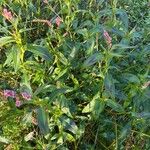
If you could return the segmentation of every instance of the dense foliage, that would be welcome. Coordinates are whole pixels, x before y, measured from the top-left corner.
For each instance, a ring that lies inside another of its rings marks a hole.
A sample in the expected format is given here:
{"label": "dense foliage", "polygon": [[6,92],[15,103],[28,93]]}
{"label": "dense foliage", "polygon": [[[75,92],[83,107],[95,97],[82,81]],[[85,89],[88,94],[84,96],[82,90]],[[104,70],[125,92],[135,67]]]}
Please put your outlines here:
{"label": "dense foliage", "polygon": [[104,150],[128,150],[132,149],[139,150],[143,149],[146,150],[150,149],[150,54],[150,3],[146,0],[42,0],[0,0],[0,10],[1,14],[0,19],[0,149],[11,150],[29,149],[44,150]]}

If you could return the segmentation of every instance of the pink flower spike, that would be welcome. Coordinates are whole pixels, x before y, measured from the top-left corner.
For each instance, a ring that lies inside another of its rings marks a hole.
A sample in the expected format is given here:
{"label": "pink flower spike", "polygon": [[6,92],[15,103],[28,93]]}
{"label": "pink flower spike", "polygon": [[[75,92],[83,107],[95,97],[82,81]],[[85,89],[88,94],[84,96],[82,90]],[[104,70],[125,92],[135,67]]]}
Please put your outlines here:
{"label": "pink flower spike", "polygon": [[4,90],[4,95],[6,98],[9,97],[15,98],[16,96],[16,92],[12,90]]}
{"label": "pink flower spike", "polygon": [[29,100],[31,99],[31,95],[26,92],[22,92],[21,94],[24,99]]}
{"label": "pink flower spike", "polygon": [[21,106],[21,102],[18,97],[17,99],[16,97],[16,104],[15,102],[16,107],[20,107]]}
{"label": "pink flower spike", "polygon": [[112,47],[112,39],[109,34],[105,29],[103,34],[106,41],[109,46]]}
{"label": "pink flower spike", "polygon": [[57,17],[55,21],[57,26],[58,27],[59,27],[62,21],[60,17]]}
{"label": "pink flower spike", "polygon": [[12,13],[5,8],[4,7],[2,14],[5,18],[6,19],[10,21],[12,21],[13,18]]}

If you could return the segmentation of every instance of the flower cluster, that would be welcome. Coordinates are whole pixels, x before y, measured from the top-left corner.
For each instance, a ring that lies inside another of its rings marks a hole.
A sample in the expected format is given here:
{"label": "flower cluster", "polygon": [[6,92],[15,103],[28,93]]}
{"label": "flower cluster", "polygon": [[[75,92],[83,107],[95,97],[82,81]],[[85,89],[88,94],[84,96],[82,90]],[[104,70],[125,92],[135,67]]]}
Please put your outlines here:
{"label": "flower cluster", "polygon": [[[52,25],[51,21],[43,19],[34,19],[33,22],[40,22],[46,24],[50,27],[52,27]],[[55,20],[55,22],[58,28],[61,24],[62,22],[62,19],[59,17],[58,16]]]}
{"label": "flower cluster", "polygon": [[[58,27],[59,27],[62,21],[62,20],[58,15],[55,20],[55,22],[57,26]],[[43,23],[47,23],[50,27],[51,26],[51,22],[47,20],[43,20]],[[48,4],[48,0],[43,0],[43,3]],[[40,22],[42,21],[41,19]],[[50,22],[50,26],[49,24]]]}
{"label": "flower cluster", "polygon": [[31,99],[31,95],[26,92],[22,92],[21,94],[24,99],[29,100]]}
{"label": "flower cluster", "polygon": [[12,21],[13,20],[13,16],[12,13],[5,8],[4,8],[2,13],[3,17],[9,21]]}
{"label": "flower cluster", "polygon": [[105,29],[103,34],[106,41],[110,48],[111,46],[112,48],[112,39],[109,34]]}
{"label": "flower cluster", "polygon": [[57,26],[58,27],[59,27],[62,21],[62,19],[58,16],[55,21]]}
{"label": "flower cluster", "polygon": [[[16,102],[16,107],[20,107],[21,106],[21,102],[19,97],[16,93],[15,91],[6,89],[5,91],[4,89],[4,94],[3,92],[4,97],[9,98],[7,97],[15,98]],[[30,94],[26,92],[22,92],[21,95],[23,98],[23,99],[27,100],[31,100],[31,98],[32,98]]]}
{"label": "flower cluster", "polygon": [[15,98],[16,96],[16,92],[12,90],[4,90],[4,95],[6,98],[10,97]]}
{"label": "flower cluster", "polygon": [[16,107],[20,107],[21,106],[21,102],[19,98],[20,97],[16,97],[16,104],[15,102]]}

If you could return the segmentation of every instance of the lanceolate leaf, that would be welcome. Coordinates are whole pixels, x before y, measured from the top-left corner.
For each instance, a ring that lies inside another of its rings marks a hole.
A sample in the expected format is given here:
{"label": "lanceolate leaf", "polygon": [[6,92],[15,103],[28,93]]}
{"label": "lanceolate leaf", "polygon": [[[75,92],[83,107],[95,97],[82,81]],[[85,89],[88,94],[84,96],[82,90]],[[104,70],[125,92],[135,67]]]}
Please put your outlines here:
{"label": "lanceolate leaf", "polygon": [[60,52],[58,52],[55,54],[60,62],[65,65],[68,65],[68,61],[66,57]]}
{"label": "lanceolate leaf", "polygon": [[122,78],[132,83],[140,83],[140,82],[139,78],[135,75],[130,73],[124,73],[122,76],[124,77]]}
{"label": "lanceolate leaf", "polygon": [[122,37],[126,36],[125,35],[124,31],[120,31],[120,30],[114,27],[113,26],[112,31],[113,33]]}
{"label": "lanceolate leaf", "polygon": [[123,24],[128,31],[128,24],[129,20],[128,22],[128,16],[125,10],[121,9],[118,9],[117,12],[117,16],[118,14],[120,19],[123,23]]}
{"label": "lanceolate leaf", "polygon": [[50,85],[44,84],[46,85],[43,85],[37,88],[33,94],[33,96],[37,96],[37,95],[42,93],[43,94],[47,92],[49,92],[55,90],[56,90],[56,86],[54,85]]}
{"label": "lanceolate leaf", "polygon": [[124,112],[124,110],[122,106],[114,100],[108,99],[106,105],[107,103],[107,107],[108,106],[114,110],[115,111],[120,112]]}
{"label": "lanceolate leaf", "polygon": [[92,111],[94,108],[95,104],[95,100],[93,100],[87,105],[86,105],[82,111],[82,113],[87,113],[92,112]]}
{"label": "lanceolate leaf", "polygon": [[92,55],[86,60],[85,61],[83,65],[83,67],[88,67],[93,65],[97,62],[101,60],[102,60],[103,57],[102,54],[97,52],[98,53],[96,53]]}
{"label": "lanceolate leaf", "polygon": [[20,51],[18,47],[17,46],[13,46],[12,49],[12,54],[13,56],[12,57],[15,71],[17,71],[19,67],[20,63]]}
{"label": "lanceolate leaf", "polygon": [[7,58],[4,64],[4,67],[6,65],[10,66],[11,64],[14,68],[15,72],[19,69],[20,61],[20,50],[17,45],[15,45],[8,51],[7,56]]}
{"label": "lanceolate leaf", "polygon": [[130,113],[133,114],[131,115],[137,118],[150,118],[150,112],[145,112],[139,113],[134,112]]}
{"label": "lanceolate leaf", "polygon": [[120,133],[120,139],[124,139],[128,134],[129,136],[130,130],[131,132],[131,127],[130,122],[126,124],[122,129]]}
{"label": "lanceolate leaf", "polygon": [[130,46],[126,44],[116,44],[112,46],[112,49],[119,49],[117,48],[122,49],[132,49],[137,47],[135,46]]}
{"label": "lanceolate leaf", "polygon": [[82,113],[86,113],[93,112],[91,113],[95,116],[93,117],[98,117],[100,113],[104,110],[105,104],[105,103],[100,97],[99,91],[93,98],[91,102],[86,106],[84,108],[82,111]]}
{"label": "lanceolate leaf", "polygon": [[6,65],[10,66],[12,61],[13,55],[12,51],[11,51],[7,54],[7,58],[4,64],[4,67]]}
{"label": "lanceolate leaf", "polygon": [[48,122],[47,114],[44,108],[41,107],[37,109],[37,117],[38,125],[40,129],[41,133],[45,135],[48,134],[49,131]]}
{"label": "lanceolate leaf", "polygon": [[109,74],[107,74],[104,81],[105,88],[105,92],[110,96],[113,98],[115,97],[115,87],[113,79],[111,75]]}
{"label": "lanceolate leaf", "polygon": [[57,80],[63,76],[63,75],[67,73],[68,69],[69,68],[66,68],[61,71],[59,73],[56,77],[55,80]]}
{"label": "lanceolate leaf", "polygon": [[53,100],[58,96],[62,94],[72,92],[74,90],[71,86],[70,88],[63,88],[57,89],[53,91],[52,92],[49,97],[50,97],[51,102]]}
{"label": "lanceolate leaf", "polygon": [[39,56],[48,61],[51,61],[52,60],[52,56],[49,51],[46,47],[43,47],[39,45],[28,45],[27,48],[27,50],[32,52],[34,54]]}
{"label": "lanceolate leaf", "polygon": [[0,40],[0,47],[1,47],[7,44],[15,41],[12,36],[8,36],[4,37],[1,37]]}
{"label": "lanceolate leaf", "polygon": [[78,128],[74,121],[66,116],[62,116],[61,115],[60,120],[65,130],[67,130],[73,133],[74,134],[76,134],[78,130]]}

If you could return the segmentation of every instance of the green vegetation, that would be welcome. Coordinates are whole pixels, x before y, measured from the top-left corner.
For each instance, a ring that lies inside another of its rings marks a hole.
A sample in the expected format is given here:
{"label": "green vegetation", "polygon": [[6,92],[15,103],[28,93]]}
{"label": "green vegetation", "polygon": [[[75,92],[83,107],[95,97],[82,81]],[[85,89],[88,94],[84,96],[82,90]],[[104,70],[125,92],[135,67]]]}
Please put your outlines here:
{"label": "green vegetation", "polygon": [[150,40],[150,2],[147,0],[42,0],[0,0],[0,10],[1,14],[0,19],[0,150],[68,150],[146,150],[150,149]]}

